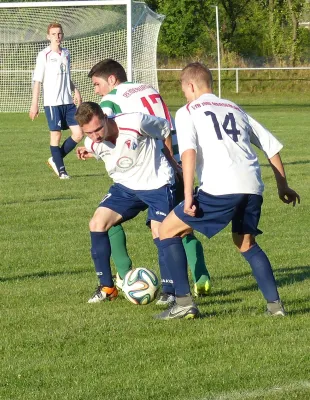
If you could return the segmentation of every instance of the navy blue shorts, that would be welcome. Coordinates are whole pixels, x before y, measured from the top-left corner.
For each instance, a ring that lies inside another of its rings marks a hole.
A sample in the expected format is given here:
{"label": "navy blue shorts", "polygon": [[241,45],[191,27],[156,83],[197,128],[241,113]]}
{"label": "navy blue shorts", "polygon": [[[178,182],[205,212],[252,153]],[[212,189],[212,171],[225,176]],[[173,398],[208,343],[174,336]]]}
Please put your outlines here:
{"label": "navy blue shorts", "polygon": [[44,107],[46,117],[48,122],[49,130],[52,131],[56,131],[67,130],[70,126],[74,126],[79,125],[75,119],[76,108],[75,104],[67,104],[69,105],[49,106]]}
{"label": "navy blue shorts", "polygon": [[195,230],[210,238],[215,235],[227,226],[232,221],[232,232],[240,234],[251,234],[255,236],[262,233],[258,228],[263,200],[262,196],[251,194],[235,194],[215,196],[211,195],[199,190],[197,195],[195,195],[195,201],[197,209],[196,216],[192,217],[184,213],[184,200],[173,210],[178,218]]}
{"label": "navy blue shorts", "polygon": [[148,211],[146,223],[148,224],[152,220],[162,222],[173,208],[175,204],[174,191],[174,185],[166,185],[157,189],[151,190],[132,190],[120,184],[113,184],[110,188],[108,194],[104,196],[98,207],[106,207],[116,212],[122,216],[123,221],[127,221],[135,217],[140,212],[148,209]]}

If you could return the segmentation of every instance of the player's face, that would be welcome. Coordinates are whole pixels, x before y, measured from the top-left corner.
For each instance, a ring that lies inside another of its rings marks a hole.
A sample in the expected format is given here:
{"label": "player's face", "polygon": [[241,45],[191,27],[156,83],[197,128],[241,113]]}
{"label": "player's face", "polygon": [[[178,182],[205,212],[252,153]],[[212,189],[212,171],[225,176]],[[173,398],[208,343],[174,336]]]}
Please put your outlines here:
{"label": "player's face", "polygon": [[99,95],[102,96],[104,96],[110,92],[113,88],[109,83],[108,81],[101,77],[97,77],[93,76],[92,78],[92,82],[94,87],[94,92]]}
{"label": "player's face", "polygon": [[190,102],[194,100],[195,98],[193,88],[193,84],[190,82],[186,80],[181,80],[181,84],[182,90],[184,94],[184,95],[188,102]]}
{"label": "player's face", "polygon": [[55,45],[59,46],[61,43],[63,39],[63,32],[61,28],[57,28],[51,28],[48,35],[47,34],[47,39],[50,41],[52,46]]}
{"label": "player's face", "polygon": [[94,115],[92,119],[89,123],[84,124],[82,128],[84,133],[85,134],[94,142],[99,143],[103,141],[105,136],[106,126],[106,121],[99,118],[98,116]]}

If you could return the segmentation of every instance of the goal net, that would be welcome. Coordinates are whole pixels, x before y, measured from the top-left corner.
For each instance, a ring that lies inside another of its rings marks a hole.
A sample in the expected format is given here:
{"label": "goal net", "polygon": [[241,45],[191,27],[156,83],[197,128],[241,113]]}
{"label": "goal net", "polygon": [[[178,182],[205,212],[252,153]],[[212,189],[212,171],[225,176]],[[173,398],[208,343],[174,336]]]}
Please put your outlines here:
{"label": "goal net", "polygon": [[[127,8],[125,4],[111,5],[112,1],[91,2],[101,5],[84,5],[88,2],[45,2],[45,7],[37,6],[41,3],[25,3],[18,3],[19,7],[13,8],[4,3],[0,4],[0,103],[0,112],[29,112],[32,96],[32,76],[38,52],[50,44],[46,38],[48,25],[52,22],[58,22],[62,24],[64,32],[64,39],[62,46],[69,49],[71,56],[71,76],[73,81],[79,89],[84,100],[98,102],[98,98],[94,93],[91,81],[87,74],[94,64],[106,58],[111,58],[120,62],[126,70],[128,66],[127,47]],[[131,15],[132,21],[131,39],[132,81],[148,83],[158,88],[156,65],[157,40],[160,27],[164,17],[153,12],[142,2],[131,3],[132,11]],[[121,3],[120,0],[113,3]]]}

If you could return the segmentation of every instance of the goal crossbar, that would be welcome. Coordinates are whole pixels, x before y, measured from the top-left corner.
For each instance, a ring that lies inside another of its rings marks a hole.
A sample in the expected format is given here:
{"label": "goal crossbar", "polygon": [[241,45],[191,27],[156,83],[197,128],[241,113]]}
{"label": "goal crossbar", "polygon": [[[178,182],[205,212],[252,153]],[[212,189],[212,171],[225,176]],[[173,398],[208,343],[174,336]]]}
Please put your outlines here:
{"label": "goal crossbar", "polygon": [[[28,102],[26,92],[31,85],[31,74],[35,64],[35,54],[46,46],[46,28],[51,21],[60,21],[64,28],[65,34],[64,47],[68,47],[71,53],[73,78],[77,80],[79,86],[80,80],[88,96],[90,85],[87,81],[87,71],[98,61],[105,58],[113,58],[120,62],[126,69],[128,80],[148,83],[158,88],[156,65],[156,53],[158,32],[164,16],[154,13],[143,1],[125,0],[72,0],[68,1],[48,1],[34,2],[0,3],[0,18],[3,22],[0,27],[0,51],[1,55],[0,74],[0,90],[8,95],[7,99],[0,100],[0,112],[26,110]],[[21,98],[25,105],[13,106],[13,98],[18,102],[17,88],[24,93]]]}

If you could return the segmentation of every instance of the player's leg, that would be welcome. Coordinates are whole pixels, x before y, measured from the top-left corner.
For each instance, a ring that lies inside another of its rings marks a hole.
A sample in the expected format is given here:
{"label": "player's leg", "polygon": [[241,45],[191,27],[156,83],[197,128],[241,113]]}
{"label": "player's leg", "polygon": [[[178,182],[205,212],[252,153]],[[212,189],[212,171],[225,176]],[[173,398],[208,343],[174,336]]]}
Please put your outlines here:
{"label": "player's leg", "polygon": [[187,225],[177,217],[173,210],[165,219],[161,225],[160,230],[160,238],[159,247],[163,253],[165,266],[166,264],[173,282],[176,298],[173,307],[155,316],[156,319],[169,319],[180,318],[191,319],[199,316],[199,311],[194,302],[191,296],[187,270],[187,259],[181,236],[183,236],[191,231],[191,227]]}
{"label": "player's leg", "polygon": [[160,246],[159,233],[159,226],[172,209],[175,203],[175,191],[173,186],[169,185],[153,190],[139,191],[138,197],[148,206],[147,225],[151,226],[154,244],[156,245],[158,253],[158,258],[161,280],[161,292],[155,305],[164,306],[168,306],[175,301],[173,282],[168,268],[165,263],[163,254]]}
{"label": "player's leg", "polygon": [[192,232],[183,238],[182,241],[186,254],[187,259],[192,275],[194,282],[194,294],[197,296],[202,296],[206,295],[210,292],[211,286],[210,275],[208,270],[206,266],[202,244]]}
{"label": "player's leg", "polygon": [[66,139],[63,143],[61,147],[61,153],[63,158],[75,148],[77,144],[81,141],[83,137],[83,133],[82,130],[75,119],[76,107],[73,103],[69,105],[64,105],[63,108],[63,113],[66,124],[70,129],[71,131],[71,136]]}
{"label": "player's leg", "polygon": [[158,221],[151,220],[151,227],[153,239],[154,243],[157,248],[158,254],[158,262],[160,271],[161,279],[161,292],[157,301],[155,305],[162,306],[168,306],[175,301],[175,292],[173,284],[173,281],[168,268],[166,266],[162,249],[160,246],[159,231],[159,227],[161,223]]}
{"label": "player's leg", "polygon": [[118,225],[110,228],[108,232],[110,241],[112,256],[113,261],[120,279],[123,280],[126,274],[131,270],[132,266],[132,262],[128,254],[126,243],[126,236],[124,231],[122,225]]}
{"label": "player's leg", "polygon": [[[122,221],[126,221],[135,217],[140,211],[144,211],[147,207],[145,203],[140,200],[134,193],[136,192],[118,184],[114,184],[110,189],[109,193],[103,200],[104,205],[115,211],[122,216]],[[117,270],[117,275],[116,285],[120,288],[122,284],[122,280],[125,276],[127,272],[131,269],[132,263],[127,251],[125,234],[121,225],[111,226],[108,232],[111,249],[111,254]]]}
{"label": "player's leg", "polygon": [[69,176],[66,172],[61,151],[59,146],[62,134],[61,133],[63,126],[62,114],[61,111],[60,106],[51,106],[49,107],[44,107],[45,113],[50,131],[50,146],[51,156],[48,160],[48,164],[58,176],[62,179],[65,179]]}
{"label": "player's leg", "polygon": [[270,262],[266,254],[255,241],[255,235],[262,233],[258,228],[261,210],[262,200],[262,196],[252,195],[248,195],[243,203],[237,208],[237,212],[232,221],[232,234],[234,243],[237,247],[250,266],[253,274],[257,282],[258,286],[267,302],[267,311],[272,315],[285,315],[284,309],[281,303],[276,283]]}
{"label": "player's leg", "polygon": [[[191,233],[183,238],[183,245],[185,250],[188,263],[190,268],[194,283],[194,293],[196,296],[201,295],[205,295],[209,292],[211,287],[210,276],[206,266],[202,244],[193,233]],[[178,204],[184,200],[184,184],[182,179],[178,178],[176,181],[176,204]]]}
{"label": "player's leg", "polygon": [[88,301],[90,303],[97,303],[106,300],[112,300],[116,298],[119,293],[114,285],[110,264],[111,248],[108,233],[109,228],[119,222],[122,218],[120,214],[104,206],[102,201],[95,212],[89,224],[91,241],[91,253],[99,283],[99,285],[94,294]]}

